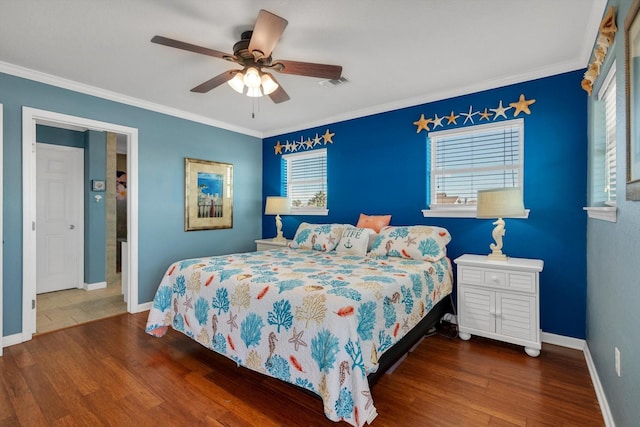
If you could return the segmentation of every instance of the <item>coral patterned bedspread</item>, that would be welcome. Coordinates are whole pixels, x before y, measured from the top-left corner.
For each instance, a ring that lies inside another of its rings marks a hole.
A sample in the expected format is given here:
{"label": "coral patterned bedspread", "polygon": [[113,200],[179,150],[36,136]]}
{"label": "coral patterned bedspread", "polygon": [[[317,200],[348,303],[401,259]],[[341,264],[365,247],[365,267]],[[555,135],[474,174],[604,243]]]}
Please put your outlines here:
{"label": "coral patterned bedspread", "polygon": [[333,421],[344,420],[356,427],[372,421],[376,415],[366,375],[376,371],[378,358],[422,319],[437,302],[452,291],[451,263],[446,257],[434,263],[393,257],[379,258],[343,255],[331,252],[283,249],[177,261],[169,267],[158,288],[146,326],[147,333],[156,336],[164,336],[169,325],[210,349],[234,360],[237,364],[307,389],[321,396],[326,416]]}

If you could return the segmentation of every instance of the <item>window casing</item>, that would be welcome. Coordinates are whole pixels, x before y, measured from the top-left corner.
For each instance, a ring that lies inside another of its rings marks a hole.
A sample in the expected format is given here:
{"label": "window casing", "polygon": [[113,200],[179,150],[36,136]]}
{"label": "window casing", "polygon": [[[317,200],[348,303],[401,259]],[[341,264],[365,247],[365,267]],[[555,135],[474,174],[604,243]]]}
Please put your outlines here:
{"label": "window casing", "polygon": [[[523,187],[523,179],[524,119],[511,120],[442,131],[428,133],[428,149],[430,172],[428,178],[429,194],[428,198],[430,210],[465,211],[470,213],[462,216],[474,216],[477,199],[477,191],[485,189],[515,187]],[[422,211],[427,215],[428,211]]]}
{"label": "window casing", "polygon": [[327,149],[318,149],[301,153],[282,155],[282,176],[284,177],[282,193],[291,199],[291,208],[292,214],[318,215],[328,215],[327,202]]}

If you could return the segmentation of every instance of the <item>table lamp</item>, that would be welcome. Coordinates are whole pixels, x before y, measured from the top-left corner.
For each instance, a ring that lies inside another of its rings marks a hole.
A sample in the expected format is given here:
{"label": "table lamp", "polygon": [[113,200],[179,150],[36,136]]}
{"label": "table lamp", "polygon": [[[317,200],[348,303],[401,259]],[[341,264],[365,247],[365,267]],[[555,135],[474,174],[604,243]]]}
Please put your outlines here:
{"label": "table lamp", "polygon": [[277,234],[273,241],[283,242],[287,240],[283,237],[282,227],[282,222],[279,214],[286,214],[290,213],[290,203],[289,198],[285,197],[271,196],[266,197],[265,214],[268,215],[277,215],[275,216]]}
{"label": "table lamp", "polygon": [[492,224],[496,225],[492,233],[495,243],[489,244],[492,251],[488,256],[489,259],[507,261],[507,256],[501,252],[503,244],[502,239],[505,234],[505,223],[503,218],[524,217],[526,214],[523,203],[523,198],[521,188],[515,187],[484,190],[477,191],[477,207],[476,218],[494,218],[498,219]]}

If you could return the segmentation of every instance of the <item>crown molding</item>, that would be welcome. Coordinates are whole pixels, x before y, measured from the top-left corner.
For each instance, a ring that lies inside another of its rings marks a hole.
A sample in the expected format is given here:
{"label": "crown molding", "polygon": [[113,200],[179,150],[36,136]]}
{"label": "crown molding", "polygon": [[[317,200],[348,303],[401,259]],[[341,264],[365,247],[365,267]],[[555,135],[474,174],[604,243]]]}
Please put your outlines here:
{"label": "crown molding", "polygon": [[241,127],[177,109],[110,91],[99,88],[38,71],[1,61],[0,62],[0,72],[57,87],[92,96],[140,108],[199,123],[259,138],[263,138],[262,133],[254,130]]}
{"label": "crown molding", "polygon": [[265,138],[322,126],[329,124],[363,117],[395,110],[417,106],[424,104],[498,88],[510,85],[529,81],[573,71],[587,67],[581,57],[573,60],[535,69],[529,72],[503,78],[489,80],[462,87],[452,91],[437,92],[383,104],[328,117],[315,121],[300,124],[295,127],[278,128],[265,131],[263,137]]}

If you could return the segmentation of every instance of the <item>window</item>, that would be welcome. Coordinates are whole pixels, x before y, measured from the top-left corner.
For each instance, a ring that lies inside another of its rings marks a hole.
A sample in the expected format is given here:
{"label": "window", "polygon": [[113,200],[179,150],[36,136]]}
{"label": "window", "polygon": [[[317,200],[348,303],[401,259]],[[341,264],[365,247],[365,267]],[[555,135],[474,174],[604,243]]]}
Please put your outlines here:
{"label": "window", "polygon": [[608,72],[598,92],[597,97],[593,105],[593,137],[590,149],[589,184],[590,206],[585,208],[590,218],[613,222],[617,222],[616,201],[616,191],[617,187],[616,166],[617,161],[616,146],[616,81],[615,61]]}
{"label": "window", "polygon": [[319,149],[300,153],[282,155],[282,175],[285,179],[282,191],[284,195],[290,198],[292,204],[291,208],[293,213],[313,215],[327,215],[327,149]]}
{"label": "window", "polygon": [[[475,211],[478,190],[511,187],[523,187],[523,157],[524,123],[523,118],[495,123],[491,123],[444,131],[430,132],[428,136],[428,153],[430,157],[429,192],[428,200],[431,210],[447,210]],[[427,215],[428,211],[422,211]]]}
{"label": "window", "polygon": [[615,70],[607,75],[607,79],[603,85],[604,90],[599,95],[599,100],[604,103],[605,130],[604,141],[604,157],[603,161],[604,173],[604,182],[605,204],[615,206],[616,202],[616,93]]}

